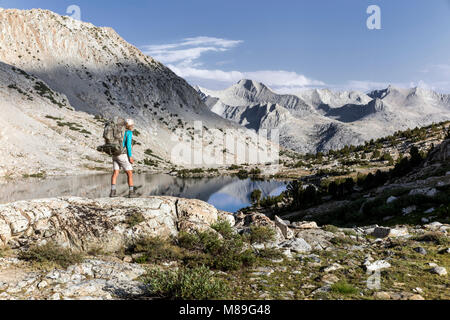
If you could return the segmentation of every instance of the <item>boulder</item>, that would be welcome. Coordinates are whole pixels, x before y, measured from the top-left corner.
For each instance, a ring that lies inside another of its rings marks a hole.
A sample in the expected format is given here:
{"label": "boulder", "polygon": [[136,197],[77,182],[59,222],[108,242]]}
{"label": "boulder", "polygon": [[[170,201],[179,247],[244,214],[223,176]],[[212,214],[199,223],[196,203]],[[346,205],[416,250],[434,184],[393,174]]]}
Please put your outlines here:
{"label": "boulder", "polygon": [[390,196],[387,200],[386,203],[389,204],[395,202],[398,198],[394,196]]}
{"label": "boulder", "polygon": [[284,242],[279,245],[283,248],[289,248],[292,252],[303,253],[307,253],[313,250],[312,249],[312,248],[304,239],[300,238],[295,238]]}
{"label": "boulder", "polygon": [[181,231],[203,230],[218,220],[218,211],[212,206],[204,202],[197,200],[180,199],[172,197],[155,197],[132,199],[119,198],[111,199],[89,199],[71,197],[17,202],[0,206],[0,245],[9,245],[13,248],[31,244],[52,241],[64,247],[85,251],[95,248],[101,248],[105,252],[114,252],[142,237],[155,236],[165,237],[176,236]]}
{"label": "boulder", "polygon": [[449,225],[445,225],[437,221],[424,225],[424,228],[428,230],[435,231],[446,232],[450,227]]}
{"label": "boulder", "polygon": [[418,195],[422,195],[430,197],[433,197],[437,195],[438,191],[436,188],[417,188],[419,189],[414,189],[409,192],[410,197],[411,196]]}
{"label": "boulder", "polygon": [[333,247],[332,243],[329,241],[335,237],[335,234],[321,229],[307,229],[305,230],[296,231],[296,237],[303,239],[315,250],[323,250],[328,248]]}
{"label": "boulder", "polygon": [[439,145],[434,148],[428,155],[426,160],[426,164],[432,163],[435,162],[442,162],[449,161],[450,159],[450,139],[447,139]]}
{"label": "boulder", "polygon": [[427,255],[427,253],[426,249],[425,249],[422,247],[417,247],[413,249],[414,251],[418,253],[423,255]]}
{"label": "boulder", "polygon": [[340,264],[336,263],[332,263],[334,264],[325,267],[321,269],[321,271],[327,273],[342,269],[343,268]]}
{"label": "boulder", "polygon": [[417,210],[417,208],[414,204],[414,206],[410,206],[402,209],[402,214],[405,215],[403,216],[408,215]]}
{"label": "boulder", "polygon": [[246,233],[249,232],[251,227],[266,227],[270,228],[275,232],[275,236],[274,243],[278,243],[284,241],[285,237],[280,229],[276,226],[275,222],[265,215],[261,213],[252,213],[246,214],[240,213],[235,216],[236,221],[235,228],[240,232]]}
{"label": "boulder", "polygon": [[430,271],[431,273],[436,274],[440,276],[444,276],[447,275],[447,271],[446,268],[438,266],[431,268]]}
{"label": "boulder", "polygon": [[391,295],[387,292],[375,292],[373,296],[374,296],[375,299],[382,300],[389,300],[391,299]]}
{"label": "boulder", "polygon": [[275,216],[275,221],[274,219],[275,224],[281,231],[281,232],[286,239],[291,239],[295,236],[294,233],[289,227],[286,222],[279,217],[277,216]]}
{"label": "boulder", "polygon": [[239,220],[238,224],[244,226],[242,227],[259,226],[270,227],[275,228],[275,225],[273,221],[265,215],[260,213],[251,213],[251,214],[239,216],[235,217]]}
{"label": "boulder", "polygon": [[321,281],[328,285],[333,284],[339,281],[339,278],[336,276],[332,274],[325,274],[321,279]]}
{"label": "boulder", "polygon": [[219,210],[218,211],[218,219],[224,221],[228,222],[231,226],[235,226],[236,222],[234,215],[231,213]]}
{"label": "boulder", "polygon": [[318,229],[317,223],[313,221],[305,221],[301,222],[296,222],[292,223],[293,227],[296,229],[306,230],[307,229]]}
{"label": "boulder", "polygon": [[177,221],[177,226],[180,231],[187,231],[204,230],[208,229],[211,224],[217,222],[218,218],[218,210],[213,206],[205,202],[199,200],[191,199],[176,199]]}
{"label": "boulder", "polygon": [[372,236],[377,237],[375,238],[399,237],[408,235],[408,230],[405,228],[399,229],[384,227],[377,227],[372,231]]}

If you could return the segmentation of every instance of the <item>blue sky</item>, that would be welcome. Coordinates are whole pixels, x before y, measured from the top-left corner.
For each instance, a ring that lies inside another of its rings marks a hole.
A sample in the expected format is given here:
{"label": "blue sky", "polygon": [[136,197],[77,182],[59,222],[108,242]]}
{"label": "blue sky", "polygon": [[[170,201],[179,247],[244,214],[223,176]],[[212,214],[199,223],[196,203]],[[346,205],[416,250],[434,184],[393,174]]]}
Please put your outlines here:
{"label": "blue sky", "polygon": [[[419,86],[431,88],[443,92],[450,92],[450,0],[340,0],[280,0],[276,1],[234,0],[221,1],[213,0],[136,0],[124,1],[50,0],[0,1],[0,7],[26,9],[40,7],[65,15],[68,5],[78,5],[81,10],[81,19],[99,26],[112,26],[123,38],[164,63],[191,83],[212,89],[224,88],[236,82],[241,78],[249,78],[263,82],[279,92],[293,92],[305,87],[329,87],[335,89],[356,89],[364,91],[393,84],[401,87]],[[381,10],[381,30],[369,30],[365,24],[369,16],[365,11],[369,5],[378,5]]]}

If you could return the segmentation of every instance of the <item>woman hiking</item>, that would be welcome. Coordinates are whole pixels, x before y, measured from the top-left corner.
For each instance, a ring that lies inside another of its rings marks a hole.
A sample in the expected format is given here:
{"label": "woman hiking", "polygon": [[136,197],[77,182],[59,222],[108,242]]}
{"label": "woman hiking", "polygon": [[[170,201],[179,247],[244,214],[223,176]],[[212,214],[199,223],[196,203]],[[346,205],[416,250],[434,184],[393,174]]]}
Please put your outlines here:
{"label": "woman hiking", "polygon": [[111,180],[111,190],[110,197],[112,198],[117,197],[117,191],[116,187],[117,179],[121,169],[125,170],[128,177],[129,194],[128,198],[135,198],[136,196],[133,180],[133,169],[132,164],[134,164],[134,160],[132,156],[132,143],[134,123],[133,119],[127,119],[125,123],[126,130],[122,144],[122,148],[127,152],[117,156],[113,156],[113,174]]}

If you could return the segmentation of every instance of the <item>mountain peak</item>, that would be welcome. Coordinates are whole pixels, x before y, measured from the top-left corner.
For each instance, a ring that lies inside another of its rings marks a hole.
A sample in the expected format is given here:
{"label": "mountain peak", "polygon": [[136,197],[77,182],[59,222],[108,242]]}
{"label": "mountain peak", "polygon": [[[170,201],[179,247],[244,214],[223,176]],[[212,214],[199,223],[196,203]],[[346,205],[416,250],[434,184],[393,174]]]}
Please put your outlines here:
{"label": "mountain peak", "polygon": [[253,81],[255,80],[246,79],[242,79],[236,84],[239,86],[244,88],[249,91],[253,91],[254,90],[259,91],[267,87],[263,84],[259,82]]}

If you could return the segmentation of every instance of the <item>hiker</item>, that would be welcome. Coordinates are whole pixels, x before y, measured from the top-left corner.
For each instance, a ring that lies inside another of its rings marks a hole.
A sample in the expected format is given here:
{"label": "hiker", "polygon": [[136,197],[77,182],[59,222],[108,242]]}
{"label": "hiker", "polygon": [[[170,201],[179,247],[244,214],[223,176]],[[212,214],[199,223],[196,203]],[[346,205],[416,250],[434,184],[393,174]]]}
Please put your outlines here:
{"label": "hiker", "polygon": [[118,155],[113,155],[113,170],[114,170],[111,181],[111,190],[110,197],[112,198],[117,196],[117,192],[116,185],[118,176],[121,168],[125,170],[127,174],[128,178],[129,194],[129,198],[133,198],[136,197],[133,180],[133,169],[132,165],[134,162],[132,155],[132,143],[134,123],[133,119],[127,119],[125,122],[125,127],[126,129],[122,144],[122,154]]}

